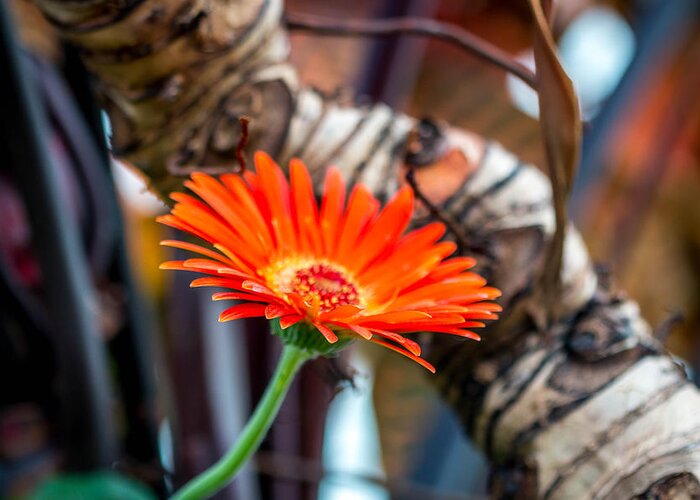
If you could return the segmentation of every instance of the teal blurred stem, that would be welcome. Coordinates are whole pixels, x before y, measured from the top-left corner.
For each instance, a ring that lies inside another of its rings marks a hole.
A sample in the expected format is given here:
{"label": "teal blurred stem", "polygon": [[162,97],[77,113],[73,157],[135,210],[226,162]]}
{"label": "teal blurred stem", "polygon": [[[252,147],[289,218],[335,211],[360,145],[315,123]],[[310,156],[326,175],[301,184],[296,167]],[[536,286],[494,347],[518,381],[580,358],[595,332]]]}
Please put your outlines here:
{"label": "teal blurred stem", "polygon": [[291,345],[285,345],[275,371],[256,409],[244,428],[238,440],[230,451],[214,465],[187,483],[170,498],[174,500],[191,500],[205,498],[213,494],[231,482],[239,470],[258,448],[279,411],[281,405],[294,377],[303,363],[314,356],[307,350]]}

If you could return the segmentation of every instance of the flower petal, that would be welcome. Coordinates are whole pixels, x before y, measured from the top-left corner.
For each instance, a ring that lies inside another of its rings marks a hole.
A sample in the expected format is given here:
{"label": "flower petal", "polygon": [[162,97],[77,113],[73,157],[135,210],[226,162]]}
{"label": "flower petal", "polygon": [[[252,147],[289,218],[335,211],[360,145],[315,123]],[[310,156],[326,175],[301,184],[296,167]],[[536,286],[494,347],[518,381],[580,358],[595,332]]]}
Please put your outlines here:
{"label": "flower petal", "polygon": [[419,364],[433,373],[436,371],[433,365],[416,355],[407,350],[402,349],[388,342],[378,339],[375,336],[371,341],[377,344],[387,348],[405,356]]}
{"label": "flower petal", "polygon": [[349,324],[344,326],[349,329],[363,338],[367,340],[369,340],[373,337],[372,333],[369,329],[356,325]]}
{"label": "flower petal", "polygon": [[358,247],[362,249],[347,267],[352,272],[359,272],[375,259],[388,247],[395,244],[408,225],[413,212],[413,192],[407,187],[401,190],[385,207],[371,224],[366,233],[358,243]]}
{"label": "flower petal", "polygon": [[384,323],[403,323],[409,321],[413,321],[432,317],[428,314],[420,311],[395,311],[380,314],[363,316],[358,320],[361,322]]}
{"label": "flower petal", "polygon": [[261,304],[250,304],[246,303],[233,306],[223,311],[219,317],[219,322],[224,322],[244,318],[264,316],[267,305]]}
{"label": "flower petal", "polygon": [[319,315],[319,321],[340,321],[343,319],[347,319],[351,317],[356,316],[359,312],[363,310],[361,307],[355,305],[347,304],[328,311],[324,312]]}
{"label": "flower petal", "polygon": [[250,217],[245,210],[222,184],[207,174],[192,173],[192,181],[186,181],[184,185],[201,197],[227,224],[230,229],[248,243],[247,252],[253,251],[265,255],[265,242],[259,239],[259,233],[255,230]]}
{"label": "flower petal", "polygon": [[291,218],[289,186],[280,169],[268,155],[258,151],[255,155],[255,163],[259,184],[270,211],[272,228],[277,242],[278,249],[285,254],[292,253],[297,250],[296,236]]}
{"label": "flower petal", "polygon": [[261,210],[251,192],[250,188],[246,183],[239,175],[231,174],[225,174],[221,176],[221,180],[243,208],[245,216],[250,219],[258,238],[263,242],[267,248],[272,248],[274,244],[271,232],[271,227],[266,221],[261,212]]}
{"label": "flower petal", "polygon": [[216,260],[228,265],[232,265],[231,261],[223,255],[214,251],[210,250],[199,245],[194,244],[177,240],[162,240],[159,245],[190,251]]}
{"label": "flower petal", "polygon": [[313,324],[318,330],[326,339],[330,343],[334,343],[338,341],[337,335],[329,328],[325,324],[315,322],[311,324]]}
{"label": "flower petal", "polygon": [[416,342],[401,335],[395,332],[385,330],[381,330],[376,328],[371,328],[370,331],[376,334],[396,342],[404,347],[417,356],[421,354],[421,349],[420,345]]}
{"label": "flower petal", "polygon": [[355,244],[360,234],[368,222],[373,218],[377,211],[378,207],[378,203],[366,187],[362,185],[356,185],[349,198],[348,207],[343,220],[341,231],[339,235],[338,244],[334,256],[334,260],[339,263],[346,265],[351,263],[358,250]]}
{"label": "flower petal", "polygon": [[286,329],[302,320],[304,318],[300,315],[296,314],[291,314],[280,318],[280,326],[283,330]]}
{"label": "flower petal", "polygon": [[269,304],[265,310],[265,316],[267,320],[273,319],[292,314],[296,311],[290,309],[290,307],[285,305]]}
{"label": "flower petal", "polygon": [[325,180],[325,185],[320,214],[320,226],[325,255],[329,256],[334,254],[337,246],[337,235],[339,235],[345,200],[345,184],[339,171],[336,168],[332,167],[328,169]]}
{"label": "flower petal", "polygon": [[290,163],[290,177],[292,189],[292,196],[295,210],[296,228],[299,240],[299,244],[301,252],[307,252],[313,255],[321,255],[322,251],[322,243],[318,220],[318,211],[314,195],[312,182],[309,174],[304,165],[299,160],[293,159]]}
{"label": "flower petal", "polygon": [[212,295],[212,301],[231,300],[240,300],[258,302],[266,302],[266,303],[270,300],[269,296],[260,295],[256,294],[251,294],[236,292],[217,292]]}

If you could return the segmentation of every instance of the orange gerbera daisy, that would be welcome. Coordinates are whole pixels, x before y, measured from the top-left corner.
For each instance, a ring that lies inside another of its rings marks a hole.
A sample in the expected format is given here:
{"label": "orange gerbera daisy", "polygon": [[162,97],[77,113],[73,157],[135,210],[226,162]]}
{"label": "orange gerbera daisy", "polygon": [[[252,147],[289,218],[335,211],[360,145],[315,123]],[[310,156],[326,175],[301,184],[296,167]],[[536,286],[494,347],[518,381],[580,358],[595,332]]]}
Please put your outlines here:
{"label": "orange gerbera daisy", "polygon": [[414,198],[410,187],[403,187],[383,209],[365,186],[356,184],[345,204],[346,186],[338,170],[331,168],[327,172],[321,206],[317,205],[308,171],[300,160],[291,160],[289,184],[281,169],[265,153],[256,153],[255,160],[257,174],[224,174],[219,180],[202,173],[194,173],[185,184],[198,198],[177,191],[170,196],[176,203],[170,214],[158,218],[160,222],[199,237],[210,245],[206,247],[182,241],[162,241],[164,245],[194,252],[203,257],[163,263],[160,268],[193,271],[210,275],[193,280],[191,287],[213,286],[230,290],[213,294],[213,300],[237,300],[242,302],[227,309],[220,315],[219,321],[256,317],[278,320],[280,332],[298,324],[313,325],[329,343],[360,337],[399,352],[434,372],[434,367],[420,357],[420,345],[402,334],[429,331],[479,339],[469,328],[485,326],[480,320],[495,319],[500,306],[488,301],[501,295],[498,289],[486,286],[483,278],[467,270],[476,263],[471,257],[458,257],[444,260],[457,249],[453,242],[438,242],[446,230],[442,223],[433,223],[403,235],[413,214]]}

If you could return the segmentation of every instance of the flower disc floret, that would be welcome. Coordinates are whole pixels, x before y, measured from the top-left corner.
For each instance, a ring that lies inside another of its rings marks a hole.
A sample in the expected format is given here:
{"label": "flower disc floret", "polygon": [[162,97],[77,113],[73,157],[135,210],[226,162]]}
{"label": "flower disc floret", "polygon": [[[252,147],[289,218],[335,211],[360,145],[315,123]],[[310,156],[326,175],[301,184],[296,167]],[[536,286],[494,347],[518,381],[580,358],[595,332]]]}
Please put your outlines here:
{"label": "flower disc floret", "polygon": [[350,276],[349,272],[337,265],[321,261],[305,261],[300,263],[291,259],[286,259],[274,264],[260,273],[273,291],[280,295],[296,294],[307,304],[318,304],[318,312],[324,313],[345,305],[357,306],[361,305],[359,287]]}

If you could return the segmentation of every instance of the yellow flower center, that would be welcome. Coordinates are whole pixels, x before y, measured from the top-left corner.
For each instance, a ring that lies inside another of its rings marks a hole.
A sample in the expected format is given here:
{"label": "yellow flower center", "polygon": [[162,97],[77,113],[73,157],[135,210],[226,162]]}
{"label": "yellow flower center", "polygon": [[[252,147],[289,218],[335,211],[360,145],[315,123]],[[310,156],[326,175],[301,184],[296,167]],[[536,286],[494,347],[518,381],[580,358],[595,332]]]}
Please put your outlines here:
{"label": "yellow flower center", "polygon": [[346,305],[359,305],[361,301],[357,286],[353,281],[348,272],[340,266],[325,262],[294,261],[286,260],[272,265],[262,272],[263,276],[274,291],[284,293],[295,293],[302,297],[309,304],[319,303],[319,312],[325,312]]}

